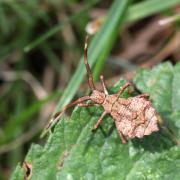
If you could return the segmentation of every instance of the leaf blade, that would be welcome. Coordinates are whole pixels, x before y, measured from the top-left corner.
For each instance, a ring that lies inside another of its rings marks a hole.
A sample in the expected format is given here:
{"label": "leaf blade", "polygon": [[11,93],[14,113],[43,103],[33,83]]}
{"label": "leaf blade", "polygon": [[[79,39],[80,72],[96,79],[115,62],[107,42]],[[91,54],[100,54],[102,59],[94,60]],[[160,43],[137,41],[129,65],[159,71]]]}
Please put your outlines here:
{"label": "leaf blade", "polygon": [[[95,132],[90,131],[97,121],[103,109],[97,107],[89,108],[79,108],[79,107],[74,110],[70,119],[62,119],[57,125],[53,133],[49,136],[47,144],[44,147],[33,145],[25,160],[33,165],[32,179],[47,179],[51,178],[62,179],[78,179],[82,178],[87,179],[151,179],[178,179],[180,176],[179,172],[180,152],[180,147],[176,145],[168,134],[162,130],[156,133],[146,136],[142,139],[134,139],[130,141],[126,145],[122,144],[111,117],[107,116],[104,120],[100,128]],[[159,95],[166,98],[167,94],[163,91],[162,95],[160,91],[162,87],[168,87],[172,88],[172,79],[178,72],[179,67],[178,63],[174,68],[170,63],[164,63],[150,70],[140,70],[134,80],[137,87],[143,92],[149,92],[153,102],[162,117],[167,119],[166,121],[176,125],[176,123],[171,116],[165,116],[167,111],[171,110],[172,115],[174,110],[172,107],[164,107],[163,97],[158,99],[153,95],[159,92]],[[117,91],[124,82],[121,80],[112,90],[113,92]],[[168,100],[168,106],[171,106],[171,101]],[[180,112],[176,117],[180,120]],[[180,88],[178,83],[175,88]],[[158,102],[162,105],[160,107],[157,102]],[[168,98],[172,98],[172,96],[168,96]],[[178,130],[180,129],[177,125]]]}

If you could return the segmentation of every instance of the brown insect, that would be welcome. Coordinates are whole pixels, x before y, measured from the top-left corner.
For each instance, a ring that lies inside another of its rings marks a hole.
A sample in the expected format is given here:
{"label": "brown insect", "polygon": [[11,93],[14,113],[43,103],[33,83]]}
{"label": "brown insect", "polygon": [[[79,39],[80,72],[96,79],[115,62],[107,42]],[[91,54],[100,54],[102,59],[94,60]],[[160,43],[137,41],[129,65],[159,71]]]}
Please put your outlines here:
{"label": "brown insect", "polygon": [[[103,89],[103,92],[97,90],[94,84],[93,78],[90,67],[88,63],[87,56],[87,44],[88,38],[86,38],[84,48],[84,61],[88,76],[89,87],[92,91],[91,95],[82,97],[67,105],[63,108],[61,112],[57,112],[53,117],[47,126],[45,130],[46,132],[50,129],[53,124],[58,122],[63,113],[69,108],[77,104],[82,107],[87,107],[95,105],[100,105],[104,107],[104,111],[97,122],[94,126],[94,129],[97,129],[103,120],[104,117],[108,114],[110,114],[114,120],[119,134],[123,143],[126,143],[128,139],[132,139],[136,137],[141,138],[146,135],[150,135],[151,133],[159,130],[158,125],[158,117],[156,111],[153,107],[148,94],[141,94],[135,97],[130,97],[126,99],[119,96],[124,92],[125,88],[126,90],[131,83],[127,83],[121,87],[121,89],[115,94],[109,95],[105,84],[103,76],[100,76],[101,81]],[[94,103],[89,104],[85,104],[82,102],[90,100]]]}

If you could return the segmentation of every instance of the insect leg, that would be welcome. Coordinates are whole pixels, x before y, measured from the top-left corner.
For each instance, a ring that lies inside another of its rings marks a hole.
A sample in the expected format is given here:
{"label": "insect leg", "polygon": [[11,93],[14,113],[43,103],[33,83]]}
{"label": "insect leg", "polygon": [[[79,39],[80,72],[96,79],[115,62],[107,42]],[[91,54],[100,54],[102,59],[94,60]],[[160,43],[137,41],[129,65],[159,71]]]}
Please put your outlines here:
{"label": "insect leg", "polygon": [[102,84],[103,90],[106,95],[108,95],[108,93],[105,83],[103,75],[101,75],[100,78]]}
{"label": "insect leg", "polygon": [[124,136],[120,130],[117,131],[119,132],[122,143],[125,144],[127,143],[127,140]]}
{"label": "insect leg", "polygon": [[124,93],[123,92],[127,87],[131,85],[130,83],[126,83],[126,84],[122,86],[120,90],[118,91],[117,95],[120,96],[120,94]]}
{"label": "insect leg", "polygon": [[48,124],[45,128],[42,134],[41,135],[42,138],[48,131],[52,126],[58,123],[61,117],[66,110],[75,105],[87,100],[90,100],[90,97],[89,96],[85,96],[83,97],[82,97],[67,105],[59,112],[55,113],[55,114],[51,119]]}
{"label": "insect leg", "polygon": [[99,104],[93,103],[89,104],[79,103],[78,106],[81,107],[90,107],[98,105]]}
{"label": "insect leg", "polygon": [[99,119],[96,124],[95,124],[93,129],[97,129],[101,123],[104,117],[107,113],[105,110],[101,115]]}
{"label": "insect leg", "polygon": [[150,95],[146,93],[142,94],[141,94],[137,96],[136,97],[149,99],[149,97]]}

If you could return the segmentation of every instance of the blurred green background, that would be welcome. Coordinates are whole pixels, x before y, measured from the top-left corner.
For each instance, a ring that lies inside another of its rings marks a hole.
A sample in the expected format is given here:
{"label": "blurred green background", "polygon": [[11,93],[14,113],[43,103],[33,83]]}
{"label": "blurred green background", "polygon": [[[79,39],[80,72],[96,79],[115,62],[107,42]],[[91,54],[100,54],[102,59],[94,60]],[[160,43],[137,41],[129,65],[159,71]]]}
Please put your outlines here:
{"label": "blurred green background", "polygon": [[[87,92],[87,82],[81,83],[85,76],[83,63],[78,64],[82,55],[84,40],[87,33],[86,26],[92,21],[90,29],[100,29],[108,13],[113,1],[109,0],[105,1],[99,0],[85,0],[81,1],[75,0],[32,0],[28,1],[20,0],[1,0],[0,3],[0,103],[0,179],[7,179],[18,162],[22,162],[32,141],[43,145],[44,139],[39,138],[40,133],[48,121],[53,112],[71,101],[74,96],[79,97],[83,95]],[[98,47],[94,51],[90,50],[90,62],[93,66],[94,76],[99,88],[98,79],[100,73],[104,74],[106,80],[108,85],[113,85],[121,76],[131,80],[136,69],[140,67],[150,68],[159,63],[168,60],[175,64],[180,58],[180,39],[179,24],[180,0],[135,0],[123,5],[122,10],[124,18],[119,23],[119,27],[113,26],[113,21],[117,16],[117,12],[111,12],[112,21],[106,25],[105,30],[98,37],[100,42]],[[166,20],[171,17],[170,23],[160,24]],[[114,33],[114,37],[108,32]],[[102,57],[98,57],[101,53]]]}

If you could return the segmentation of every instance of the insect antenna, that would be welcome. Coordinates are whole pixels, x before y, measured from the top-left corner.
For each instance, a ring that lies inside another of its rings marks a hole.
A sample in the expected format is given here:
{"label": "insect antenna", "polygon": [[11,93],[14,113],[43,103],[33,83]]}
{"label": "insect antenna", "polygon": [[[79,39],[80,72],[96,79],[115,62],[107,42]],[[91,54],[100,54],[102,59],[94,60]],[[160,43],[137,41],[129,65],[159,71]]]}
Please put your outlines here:
{"label": "insect antenna", "polygon": [[89,86],[91,90],[95,90],[96,88],[95,87],[93,78],[90,66],[89,65],[87,56],[88,48],[88,38],[89,38],[87,35],[85,40],[84,47],[84,62],[87,72],[88,76],[88,80]]}

